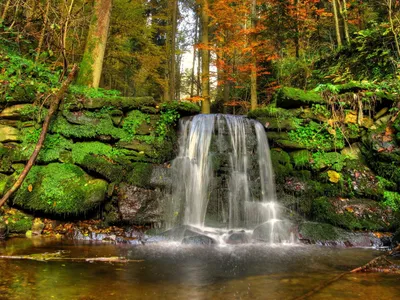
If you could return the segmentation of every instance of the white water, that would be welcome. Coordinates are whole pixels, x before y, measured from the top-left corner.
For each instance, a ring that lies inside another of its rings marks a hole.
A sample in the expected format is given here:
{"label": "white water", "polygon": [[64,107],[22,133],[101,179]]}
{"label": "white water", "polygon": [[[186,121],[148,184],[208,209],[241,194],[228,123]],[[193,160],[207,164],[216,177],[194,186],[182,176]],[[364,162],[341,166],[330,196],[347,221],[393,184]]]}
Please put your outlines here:
{"label": "white water", "polygon": [[[273,243],[281,240],[276,231],[280,226],[279,210],[276,201],[276,194],[269,147],[265,131],[260,123],[242,116],[218,115],[198,115],[190,119],[181,120],[181,134],[179,144],[179,154],[172,164],[174,175],[174,188],[169,213],[167,226],[188,225],[200,228],[204,228],[207,224],[207,212],[211,199],[218,198],[218,219],[220,223],[219,228],[232,229],[244,228],[252,229],[261,224],[266,225],[268,233],[263,238]],[[213,156],[222,156],[226,158],[227,164],[220,169],[214,168]],[[218,180],[222,172],[224,177],[221,184]],[[222,183],[226,186],[225,190],[219,187]],[[221,192],[221,196],[214,194]]]}

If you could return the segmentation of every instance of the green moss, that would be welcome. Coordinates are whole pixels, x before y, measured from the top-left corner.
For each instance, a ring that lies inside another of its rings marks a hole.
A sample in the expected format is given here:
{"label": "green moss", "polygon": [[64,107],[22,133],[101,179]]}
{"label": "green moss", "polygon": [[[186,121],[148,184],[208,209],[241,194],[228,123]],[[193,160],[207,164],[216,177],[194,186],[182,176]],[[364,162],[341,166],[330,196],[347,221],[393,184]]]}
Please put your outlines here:
{"label": "green moss", "polygon": [[109,136],[115,139],[120,139],[126,137],[127,133],[121,129],[114,126],[111,116],[108,115],[98,119],[98,122],[94,123],[89,123],[81,125],[74,125],[70,123],[63,116],[58,116],[56,120],[52,124],[51,128],[51,132],[60,134],[68,138],[95,138],[102,135],[105,136]]}
{"label": "green moss", "polygon": [[383,205],[387,207],[390,207],[394,212],[400,211],[400,193],[388,191],[385,191],[383,196],[384,200]]}
{"label": "green moss", "polygon": [[84,160],[87,155],[91,155],[100,156],[104,157],[110,160],[114,160],[122,156],[128,152],[121,149],[114,148],[110,145],[99,142],[88,142],[76,143],[71,146],[72,152],[72,157],[74,162],[79,164]]}
{"label": "green moss", "polygon": [[8,180],[9,177],[7,175],[3,174],[0,173],[0,197],[4,194]]}
{"label": "green moss", "polygon": [[200,107],[196,104],[191,102],[185,101],[173,101],[169,102],[165,102],[160,105],[160,110],[163,111],[173,110],[177,111],[180,115],[185,116],[192,115],[200,113]]}
{"label": "green moss", "polygon": [[293,118],[294,114],[290,111],[286,109],[280,108],[273,104],[271,104],[271,105],[251,111],[248,113],[248,117],[254,119],[264,118],[266,117],[273,118],[286,119]]}
{"label": "green moss", "polygon": [[318,223],[314,222],[308,222],[302,223],[299,227],[299,232],[303,238],[308,239],[314,242],[322,241],[332,241],[345,240],[346,233],[343,229],[337,228],[329,224]]}
{"label": "green moss", "polygon": [[282,150],[271,149],[271,160],[273,168],[275,175],[275,179],[277,183],[283,183],[285,182],[285,178],[291,174],[293,170],[293,166],[290,162],[290,157],[288,153]]}
{"label": "green moss", "polygon": [[311,153],[307,150],[301,150],[299,151],[295,151],[290,154],[291,157],[294,165],[297,168],[304,168],[309,166],[310,165]]}
{"label": "green moss", "polygon": [[151,124],[150,123],[151,120],[149,115],[145,114],[140,111],[136,110],[129,112],[126,118],[124,118],[122,128],[127,132],[127,136],[123,139],[126,140],[130,140],[136,135],[138,130],[143,123]]}
{"label": "green moss", "polygon": [[7,209],[9,210],[5,210],[4,215],[0,216],[0,221],[3,221],[7,223],[8,231],[11,233],[24,234],[29,230],[31,230],[33,223],[33,217],[15,209]]}
{"label": "green moss", "polygon": [[107,188],[107,184],[104,180],[94,179],[89,176],[81,169],[75,165],[54,163],[46,166],[34,166],[31,170],[21,187],[17,192],[14,199],[14,203],[27,209],[49,213],[58,214],[77,214],[86,212],[96,207],[104,200]]}
{"label": "green moss", "polygon": [[279,90],[278,91],[275,96],[276,100],[276,106],[284,108],[297,108],[303,106],[310,106],[313,104],[325,104],[324,100],[320,94],[313,91],[305,91],[300,89],[288,87],[284,87]]}
{"label": "green moss", "polygon": [[[84,108],[91,109],[100,109],[103,107],[111,106],[119,109],[126,110],[140,109],[143,107],[155,107],[157,104],[153,97],[125,97],[113,96],[115,97],[93,98],[88,98],[83,100],[82,104]],[[71,105],[76,104],[74,99],[70,104]]]}
{"label": "green moss", "polygon": [[128,175],[125,181],[133,185],[141,187],[148,187],[151,177],[153,169],[153,165],[148,163],[143,163],[137,162],[139,163],[134,163],[132,164],[133,170]]}

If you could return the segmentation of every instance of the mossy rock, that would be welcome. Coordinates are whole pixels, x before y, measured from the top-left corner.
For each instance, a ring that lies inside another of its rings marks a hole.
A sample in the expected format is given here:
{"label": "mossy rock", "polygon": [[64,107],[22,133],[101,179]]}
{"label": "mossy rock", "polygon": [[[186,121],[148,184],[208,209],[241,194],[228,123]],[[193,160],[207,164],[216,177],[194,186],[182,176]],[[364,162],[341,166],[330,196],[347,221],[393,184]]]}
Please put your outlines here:
{"label": "mossy rock", "polygon": [[59,115],[53,123],[50,129],[51,132],[60,134],[67,138],[84,139],[98,138],[101,136],[108,136],[113,139],[118,140],[127,136],[127,133],[121,129],[115,127],[112,119],[110,115],[105,115],[100,118],[95,122],[86,123],[81,125],[72,124],[64,117]]}
{"label": "mossy rock", "polygon": [[296,117],[298,115],[296,111],[295,114],[293,111],[285,109],[279,107],[275,107],[277,106],[272,104],[267,106],[253,110],[248,113],[248,117],[252,119],[269,118],[273,118],[288,119]]}
{"label": "mossy rock", "polygon": [[288,153],[280,149],[272,149],[270,153],[271,157],[271,161],[273,168],[275,176],[275,179],[277,183],[282,183],[284,182],[286,177],[290,175],[293,170],[293,166],[290,162],[290,157]]}
{"label": "mossy rock", "polygon": [[310,166],[310,162],[312,155],[308,150],[301,150],[299,151],[290,152],[292,153],[290,155],[293,163],[296,168],[306,168]]}
{"label": "mossy rock", "polygon": [[139,109],[142,107],[155,107],[157,104],[153,97],[106,97],[104,98],[99,98],[85,99],[83,102],[83,107],[87,109],[99,109],[105,107],[113,107],[125,110]]}
{"label": "mossy rock", "polygon": [[0,104],[16,104],[29,103],[33,103],[36,98],[36,87],[33,85],[27,84],[23,84],[25,85],[19,85],[14,88],[14,90],[8,93],[8,97],[0,97]]}
{"label": "mossy rock", "polygon": [[277,107],[286,108],[298,108],[307,106],[311,106],[313,104],[325,104],[325,101],[319,93],[312,91],[305,91],[300,89],[288,87],[280,88],[275,95],[276,103]]}
{"label": "mossy rock", "polygon": [[312,215],[314,220],[320,222],[325,222],[333,225],[352,230],[383,231],[387,231],[391,230],[397,220],[390,210],[384,209],[377,202],[366,199],[340,199],[334,198],[330,199],[326,197],[314,199],[312,209]]}
{"label": "mossy rock", "polygon": [[15,209],[11,208],[13,209],[5,209],[3,210],[3,214],[0,218],[1,219],[6,223],[7,223],[8,231],[11,233],[21,234],[25,234],[28,230],[31,230],[33,223],[33,217],[27,214],[26,214],[19,210]]}
{"label": "mossy rock", "polygon": [[4,194],[6,190],[6,186],[9,178],[10,177],[4,174],[0,173],[0,197]]}
{"label": "mossy rock", "polygon": [[172,110],[176,110],[182,117],[184,116],[188,116],[195,115],[199,113],[200,113],[200,107],[196,104],[191,102],[185,101],[172,101],[170,102],[162,103],[160,106],[160,110],[163,111]]}
{"label": "mossy rock", "polygon": [[34,166],[29,173],[21,187],[17,192],[14,198],[14,203],[26,209],[48,213],[55,215],[78,214],[87,212],[99,206],[105,198],[107,187],[107,182],[99,179],[95,179],[88,175],[80,167],[70,164],[53,163],[46,166]]}
{"label": "mossy rock", "polygon": [[153,169],[153,165],[149,163],[144,163],[139,162],[131,164],[132,170],[128,175],[126,178],[125,182],[126,182],[132,185],[142,187],[150,187],[151,178]]}
{"label": "mossy rock", "polygon": [[287,132],[279,131],[281,132],[271,131],[267,131],[267,138],[272,141],[279,140],[288,140],[289,138],[288,134]]}
{"label": "mossy rock", "polygon": [[23,112],[27,112],[30,111],[34,109],[34,106],[31,104],[17,104],[19,105],[15,105],[4,108],[0,113],[0,118],[11,119],[22,119],[24,118],[31,119],[33,115],[32,114],[28,115],[27,115]]}
{"label": "mossy rock", "polygon": [[346,241],[348,238],[348,233],[344,229],[338,228],[330,224],[319,223],[315,222],[305,222],[299,225],[299,233],[302,239],[306,239],[314,243],[324,242],[331,241]]}
{"label": "mossy rock", "polygon": [[261,123],[269,130],[280,130],[284,131],[295,130],[302,124],[302,120],[297,118],[293,118],[287,119],[271,117],[261,117],[256,119]]}
{"label": "mossy rock", "polygon": [[319,171],[328,168],[339,172],[343,169],[346,164],[345,162],[347,158],[343,155],[341,153],[335,152],[317,152],[312,155],[312,162],[311,166],[313,170]]}
{"label": "mossy rock", "polygon": [[17,142],[21,141],[21,135],[20,131],[16,128],[9,126],[4,125],[0,125],[0,142]]}

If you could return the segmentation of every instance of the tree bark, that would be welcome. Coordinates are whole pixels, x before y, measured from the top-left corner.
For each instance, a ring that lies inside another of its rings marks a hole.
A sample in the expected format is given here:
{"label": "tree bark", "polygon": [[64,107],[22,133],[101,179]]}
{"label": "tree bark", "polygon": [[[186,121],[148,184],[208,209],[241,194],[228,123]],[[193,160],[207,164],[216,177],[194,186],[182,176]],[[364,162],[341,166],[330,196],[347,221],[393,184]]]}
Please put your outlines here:
{"label": "tree bark", "polygon": [[54,113],[58,110],[59,104],[64,95],[75,76],[78,68],[75,64],[68,77],[63,83],[60,89],[54,97],[53,101],[52,101],[47,115],[44,121],[39,139],[31,156],[22,172],[17,180],[13,185],[0,200],[0,208],[4,205],[9,198],[22,184],[35,162],[37,158],[44,143],[50,123],[52,117]]}
{"label": "tree bark", "polygon": [[171,31],[171,41],[170,58],[169,85],[170,85],[169,92],[169,99],[167,100],[171,101],[175,99],[176,95],[176,70],[177,66],[176,61],[176,44],[177,24],[178,6],[178,2],[177,0],[173,0],[171,4],[172,5],[171,10],[172,14]]}
{"label": "tree bark", "polygon": [[[191,80],[190,97],[192,98],[194,97],[194,93],[195,75],[195,70],[196,52],[196,45],[193,46],[193,56],[192,65],[191,76]],[[194,45],[195,44],[199,43],[198,42],[198,34],[199,20],[198,16],[196,16],[195,31]]]}
{"label": "tree bark", "polygon": [[209,8],[209,0],[203,0],[201,7],[201,18],[202,28],[201,41],[203,46],[202,53],[202,114],[209,114],[211,110],[210,97],[210,61],[209,40],[209,16],[208,12]]}
{"label": "tree bark", "polygon": [[78,76],[77,83],[81,85],[97,88],[99,87],[107,41],[110,22],[112,6],[112,0],[95,0],[94,7],[94,11],[90,26],[85,49]]}
{"label": "tree bark", "polygon": [[7,2],[6,2],[1,16],[0,23],[0,24],[3,23],[4,19],[6,18],[7,14],[8,11],[10,6],[11,0],[7,0]]}
{"label": "tree bark", "polygon": [[348,22],[348,18],[347,5],[346,0],[342,0],[343,2],[342,4],[341,0],[338,0],[340,11],[340,13],[343,19],[344,30],[346,41],[348,45],[351,43],[349,31]]}
{"label": "tree bark", "polygon": [[341,48],[342,46],[342,41],[340,28],[339,19],[338,9],[336,0],[332,0],[333,10],[334,15],[334,19],[336,34],[338,47]]}
{"label": "tree bark", "polygon": [[[251,110],[255,110],[256,109],[258,105],[257,86],[257,64],[256,49],[254,49],[255,45],[252,46],[253,51],[252,55],[251,72]],[[254,31],[256,29],[257,23],[257,6],[256,8],[257,2],[258,1],[254,0],[252,2],[252,8],[251,25]],[[252,35],[251,42],[255,44],[256,38],[256,36],[255,31]]]}
{"label": "tree bark", "polygon": [[397,33],[395,29],[393,18],[393,10],[392,6],[393,4],[392,0],[386,0],[386,2],[388,10],[388,16],[391,30],[394,36],[395,43],[398,56],[399,59],[400,57],[400,47]]}
{"label": "tree bark", "polygon": [[50,6],[50,0],[47,0],[46,5],[45,13],[43,17],[43,25],[40,36],[36,53],[35,62],[38,62],[41,52],[43,45],[47,27],[49,14]]}

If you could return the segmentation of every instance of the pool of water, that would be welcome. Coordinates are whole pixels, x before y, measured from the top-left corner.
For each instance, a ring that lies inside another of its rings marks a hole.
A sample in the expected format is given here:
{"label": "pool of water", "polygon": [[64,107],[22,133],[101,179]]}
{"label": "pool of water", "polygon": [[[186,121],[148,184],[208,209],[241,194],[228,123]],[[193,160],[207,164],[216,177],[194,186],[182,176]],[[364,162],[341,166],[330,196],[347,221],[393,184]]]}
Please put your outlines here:
{"label": "pool of water", "polygon": [[[314,246],[268,246],[260,244],[218,247],[184,246],[172,243],[168,243],[140,246],[85,243],[38,238],[36,239],[12,239],[6,242],[0,242],[0,255],[20,255],[36,253],[55,252],[63,249],[68,257],[101,257],[122,256],[141,261],[124,264],[99,262],[92,263],[82,262],[47,262],[8,260],[0,259],[0,299],[167,299],[293,299],[306,293],[322,283],[344,272],[363,265],[381,253],[371,249],[338,249]],[[400,299],[400,276],[381,274],[350,274],[308,299]]]}

